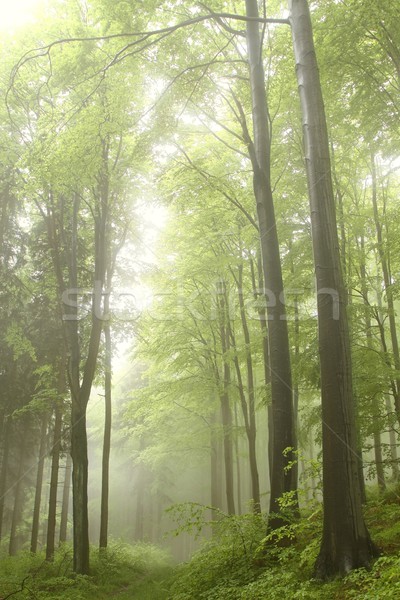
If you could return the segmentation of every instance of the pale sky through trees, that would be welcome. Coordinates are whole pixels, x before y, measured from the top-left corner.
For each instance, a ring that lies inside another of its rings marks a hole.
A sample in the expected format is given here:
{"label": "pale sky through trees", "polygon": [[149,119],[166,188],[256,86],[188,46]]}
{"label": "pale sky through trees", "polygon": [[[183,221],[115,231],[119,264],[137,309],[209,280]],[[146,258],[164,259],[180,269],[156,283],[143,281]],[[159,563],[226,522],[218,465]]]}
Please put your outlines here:
{"label": "pale sky through trees", "polygon": [[11,2],[8,0],[0,0],[0,30],[3,31],[13,32],[17,28],[26,24],[34,18],[34,14],[42,2],[42,0],[15,0]]}

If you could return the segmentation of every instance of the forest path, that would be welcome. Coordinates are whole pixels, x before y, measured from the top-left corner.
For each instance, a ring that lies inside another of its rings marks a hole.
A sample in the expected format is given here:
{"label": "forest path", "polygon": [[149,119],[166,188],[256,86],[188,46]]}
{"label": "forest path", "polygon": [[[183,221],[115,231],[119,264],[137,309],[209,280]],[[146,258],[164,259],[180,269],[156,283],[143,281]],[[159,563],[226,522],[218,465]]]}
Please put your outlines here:
{"label": "forest path", "polygon": [[[107,595],[107,598],[114,598],[117,600],[167,600],[169,591],[168,586],[168,577],[171,573],[170,569],[166,570],[163,570],[159,573],[150,573],[142,575],[140,578],[135,578],[129,583]],[[99,596],[97,600],[101,600]]]}

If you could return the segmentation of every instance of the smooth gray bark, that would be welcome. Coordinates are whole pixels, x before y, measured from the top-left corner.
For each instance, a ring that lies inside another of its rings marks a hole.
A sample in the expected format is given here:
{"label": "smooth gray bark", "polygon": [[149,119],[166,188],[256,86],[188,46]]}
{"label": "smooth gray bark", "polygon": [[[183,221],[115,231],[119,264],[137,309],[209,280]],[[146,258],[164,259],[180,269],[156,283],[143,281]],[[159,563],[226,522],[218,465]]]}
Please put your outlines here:
{"label": "smooth gray bark", "polygon": [[17,477],[14,486],[14,501],[11,524],[9,547],[9,553],[11,557],[17,554],[21,547],[21,536],[19,532],[19,528],[21,524],[24,502],[24,484],[25,459],[26,445],[26,439],[27,427],[24,425],[19,446]]}
{"label": "smooth gray bark", "polygon": [[246,32],[248,51],[248,60],[251,90],[254,144],[248,139],[248,147],[253,169],[253,185],[256,202],[261,248],[264,281],[268,300],[267,306],[272,415],[273,421],[273,451],[271,481],[270,512],[269,527],[273,529],[283,525],[284,521],[279,517],[280,509],[279,500],[285,492],[292,492],[292,476],[287,466],[294,459],[292,452],[286,450],[295,448],[293,409],[293,398],[288,331],[279,245],[270,177],[270,136],[264,71],[262,57],[260,26],[254,19],[259,17],[257,0],[246,0],[246,16],[250,18],[246,23]]}
{"label": "smooth gray bark", "polygon": [[[105,392],[105,415],[103,444],[102,467],[101,502],[100,535],[99,544],[100,548],[106,548],[108,541],[108,522],[109,500],[109,470],[111,443],[112,409],[112,393],[111,389],[112,381],[112,350],[111,327],[108,321],[104,328],[105,344],[105,382],[104,386]],[[105,313],[108,314],[108,300],[105,304]]]}
{"label": "smooth gray bark", "polygon": [[65,468],[65,473],[63,486],[62,507],[60,525],[60,534],[59,538],[60,544],[67,541],[67,531],[69,508],[70,493],[71,481],[72,461],[71,457],[69,453],[67,453]]}
{"label": "smooth gray bark", "polygon": [[42,490],[44,466],[46,455],[47,430],[48,416],[46,415],[42,417],[41,423],[40,440],[37,473],[35,491],[35,495],[31,536],[31,544],[30,549],[32,553],[36,553],[37,549],[38,541],[39,526]]}
{"label": "smooth gray bark", "polygon": [[2,539],[2,535],[4,523],[4,510],[5,502],[8,470],[8,464],[10,445],[10,440],[12,424],[12,420],[10,416],[4,416],[3,427],[3,450],[1,466],[0,477],[0,542]]}
{"label": "smooth gray bark", "polygon": [[222,376],[220,398],[221,414],[223,430],[224,463],[225,467],[225,486],[228,514],[235,514],[234,487],[233,450],[233,442],[232,438],[233,430],[233,422],[232,411],[230,403],[229,389],[231,382],[231,374],[227,354],[230,348],[229,330],[228,323],[229,317],[226,296],[226,291],[225,282],[221,282],[221,284],[218,295],[219,313],[220,338],[222,353]]}
{"label": "smooth gray bark", "polygon": [[58,405],[55,409],[55,416],[53,438],[53,442],[51,452],[51,470],[50,487],[48,513],[47,542],[46,545],[46,560],[52,561],[54,557],[55,543],[55,537],[57,514],[58,479],[59,473],[59,464],[61,448],[62,416],[61,408]]}
{"label": "smooth gray bark", "polygon": [[368,567],[375,551],[363,518],[358,471],[357,446],[349,337],[344,287],[341,269],[326,120],[313,38],[311,20],[307,0],[289,0],[289,7],[297,77],[302,113],[304,148],[310,204],[313,248],[318,300],[319,349],[321,374],[324,518],[322,543],[315,567],[316,576],[323,579],[340,573],[344,574],[357,567]]}

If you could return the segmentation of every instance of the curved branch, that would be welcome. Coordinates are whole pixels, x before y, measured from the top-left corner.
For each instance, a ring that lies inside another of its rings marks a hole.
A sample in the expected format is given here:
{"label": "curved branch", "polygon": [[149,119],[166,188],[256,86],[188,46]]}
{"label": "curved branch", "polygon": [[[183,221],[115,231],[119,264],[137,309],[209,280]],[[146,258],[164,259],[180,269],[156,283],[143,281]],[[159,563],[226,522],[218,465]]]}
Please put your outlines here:
{"label": "curved branch", "polygon": [[89,36],[62,38],[54,41],[49,44],[27,51],[16,64],[13,70],[11,78],[11,88],[18,71],[22,66],[31,60],[48,55],[54,47],[68,43],[78,43],[92,41],[102,41],[125,38],[140,38],[123,47],[114,57],[109,66],[117,62],[119,57],[127,50],[133,46],[146,41],[153,36],[162,36],[170,34],[178,30],[192,25],[210,20],[214,20],[221,24],[221,19],[230,19],[245,22],[251,21],[261,23],[286,24],[290,24],[288,19],[267,19],[259,17],[248,17],[225,12],[217,13],[211,12],[210,14],[197,16],[183,21],[167,27],[148,31],[130,32],[97,36]]}

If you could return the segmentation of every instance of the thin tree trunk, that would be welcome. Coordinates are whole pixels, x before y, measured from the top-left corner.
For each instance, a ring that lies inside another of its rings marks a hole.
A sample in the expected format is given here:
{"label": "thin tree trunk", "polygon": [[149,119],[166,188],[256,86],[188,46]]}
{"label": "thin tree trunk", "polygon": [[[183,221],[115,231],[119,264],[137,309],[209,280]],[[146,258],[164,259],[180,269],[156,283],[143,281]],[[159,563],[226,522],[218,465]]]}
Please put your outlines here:
{"label": "thin tree trunk", "polygon": [[[225,477],[225,482],[227,506],[228,514],[235,515],[234,488],[233,461],[232,426],[232,414],[229,397],[225,390],[220,397],[222,422],[224,435],[223,439],[224,455]],[[225,367],[224,369],[225,381],[229,370]]]}
{"label": "thin tree trunk", "polygon": [[5,409],[4,409],[0,411],[0,460],[0,465],[2,461],[3,444],[3,442],[5,431],[6,417],[5,413]]}
{"label": "thin tree trunk", "polygon": [[248,439],[249,457],[252,491],[252,495],[253,509],[255,513],[261,512],[259,477],[256,452],[256,436],[257,432],[256,425],[255,400],[255,393],[253,369],[253,364],[251,352],[251,344],[250,335],[247,322],[243,294],[243,266],[241,263],[238,268],[238,277],[237,281],[241,321],[246,351],[247,382],[248,394],[248,426],[246,429]]}
{"label": "thin tree trunk", "polygon": [[[146,482],[146,478],[143,464],[139,463],[137,467],[136,489],[137,489],[136,511],[135,522],[135,539],[141,541],[144,539],[144,503]],[[139,453],[143,451],[145,447],[144,437],[141,437],[139,441]]]}
{"label": "thin tree trunk", "polygon": [[137,481],[137,495],[136,510],[135,533],[135,539],[141,542],[144,538],[144,492],[145,494],[144,485],[144,480],[141,476]]}
{"label": "thin tree trunk", "polygon": [[[399,478],[399,469],[397,455],[397,437],[395,432],[393,429],[391,416],[393,413],[391,406],[389,395],[386,395],[385,400],[388,420],[390,447],[392,463],[392,476],[396,482]],[[382,301],[380,288],[377,287],[376,292],[378,307],[378,309],[375,315],[378,326],[380,337],[381,346],[385,362],[389,369],[392,370],[392,364],[388,352],[384,323]],[[394,412],[398,421],[399,416],[396,408],[399,404],[399,399],[396,381],[390,376],[390,387],[395,405]]]}
{"label": "thin tree trunk", "polygon": [[[383,309],[382,304],[381,292],[378,286],[376,290],[377,301],[378,305],[378,309],[374,316],[375,316],[378,326],[381,344],[384,360],[390,372],[393,368],[393,366],[389,354],[386,339],[386,334],[385,330]],[[395,408],[395,414],[398,421],[398,415],[396,407],[399,403],[399,398],[395,379],[390,375],[389,383],[390,389],[393,397]]]}
{"label": "thin tree trunk", "polygon": [[[221,469],[221,461],[220,457],[222,453],[221,442],[220,437],[216,431],[215,427],[218,422],[217,416],[214,412],[211,422],[210,437],[211,438],[210,451],[211,485],[211,506],[216,509],[222,510]],[[211,517],[213,521],[219,520],[219,516],[217,510],[213,510]]]}
{"label": "thin tree trunk", "polygon": [[306,464],[304,458],[300,458],[301,473],[300,477],[300,481],[304,482],[303,483],[302,487],[303,487],[305,495],[305,500],[307,504],[310,501],[311,497],[310,493],[310,489],[309,485],[308,485],[305,477],[306,469]]}
{"label": "thin tree trunk", "polygon": [[[372,190],[372,199],[374,219],[378,244],[377,247],[384,280],[386,300],[388,309],[388,313],[389,327],[393,354],[394,366],[398,374],[400,371],[400,357],[396,323],[395,311],[392,287],[391,276],[383,241],[382,227],[379,216],[377,197],[377,177],[375,159],[373,153],[371,158]],[[397,416],[400,424],[400,378],[396,375],[396,393],[394,397]]]}
{"label": "thin tree trunk", "polygon": [[373,435],[374,441],[374,450],[376,470],[377,480],[379,489],[382,493],[386,488],[385,475],[383,465],[382,449],[380,432],[376,430]]}
{"label": "thin tree trunk", "polygon": [[[236,434],[234,440],[235,449],[236,467],[236,475],[237,475],[236,479],[237,497],[237,513],[239,516],[242,512],[241,486],[241,474],[240,461],[239,440],[239,436]],[[237,407],[236,402],[234,406],[235,426],[236,432],[238,431],[238,427],[239,425],[238,420]]]}
{"label": "thin tree trunk", "polygon": [[310,430],[310,434],[309,445],[310,450],[311,472],[311,478],[312,496],[315,500],[317,489],[317,485],[315,477],[314,464],[313,466],[314,460],[314,441],[312,433],[312,427]]}
{"label": "thin tree trunk", "polygon": [[47,434],[48,415],[43,415],[41,423],[40,442],[37,471],[33,517],[32,521],[31,544],[30,551],[35,554],[37,550],[41,503],[44,465],[46,456]]}
{"label": "thin tree trunk", "polygon": [[396,433],[390,423],[390,415],[392,412],[392,408],[389,395],[387,393],[385,396],[385,403],[387,415],[389,416],[389,431],[390,451],[391,457],[392,479],[394,482],[398,482],[400,476],[399,471],[398,457],[397,446],[397,438]]}
{"label": "thin tree trunk", "polygon": [[[300,323],[299,318],[298,297],[295,295],[294,302],[294,357],[295,363],[298,369],[300,353]],[[294,437],[296,441],[296,448],[297,446],[299,423],[299,392],[298,375],[296,375],[293,388],[293,408],[294,430]],[[292,489],[298,489],[299,469],[299,456],[297,455],[294,459],[294,463],[291,468],[292,482]],[[294,273],[294,269],[292,264],[292,273]]]}
{"label": "thin tree trunk", "polygon": [[[43,506],[48,508],[49,502],[50,483],[51,471],[51,460],[46,460],[44,468],[44,483]],[[41,527],[41,531],[39,534],[39,539],[40,537],[42,547],[45,547],[47,538],[48,521],[47,518],[43,520]]]}
{"label": "thin tree trunk", "polygon": [[[295,295],[293,304],[294,312],[294,360],[296,367],[296,376],[293,385],[293,420],[294,438],[297,449],[298,446],[299,420],[299,372],[300,350],[300,328],[299,305],[299,300],[297,295]],[[299,481],[299,455],[297,454],[294,458],[294,462],[291,468],[292,482],[292,489],[298,489]],[[295,277],[295,270],[293,260],[292,258],[290,267],[292,276]],[[292,254],[292,244],[290,239],[289,244],[289,253]]]}
{"label": "thin tree trunk", "polygon": [[15,556],[20,548],[20,533],[18,532],[18,528],[21,524],[24,501],[23,488],[24,490],[23,481],[24,477],[25,461],[26,439],[26,428],[24,428],[20,445],[19,459],[19,463],[15,488],[14,505],[13,509],[9,545],[9,552],[10,556]]}
{"label": "thin tree trunk", "polygon": [[61,448],[62,420],[62,411],[60,407],[56,405],[55,412],[55,417],[53,439],[53,443],[51,453],[52,460],[51,465],[51,470],[50,487],[48,513],[47,541],[46,546],[46,560],[52,561],[54,557],[55,543],[55,537],[57,514],[57,498],[58,486],[59,464]]}
{"label": "thin tree trunk", "polygon": [[345,302],[345,293],[341,270],[326,121],[314,45],[309,7],[306,0],[289,0],[290,18],[302,114],[305,155],[310,203],[313,247],[317,286],[318,304],[319,349],[321,370],[323,470],[324,521],[322,543],[315,567],[315,576],[325,579],[338,573],[344,574],[357,567],[369,567],[371,559],[376,553],[363,518],[358,467],[356,426],[355,422],[349,335]]}
{"label": "thin tree trunk", "polygon": [[[258,288],[257,289],[255,271],[253,261],[250,259],[250,265],[253,291],[253,295],[258,307],[259,322],[262,334],[263,346],[263,362],[265,389],[266,396],[267,398],[267,389],[271,386],[269,348],[266,308],[267,300],[265,294],[261,256],[258,251],[257,256]],[[268,445],[268,461],[270,489],[271,483],[274,445],[273,436],[273,424],[272,405],[268,401],[267,406]],[[260,304],[260,297],[264,300],[263,304]]]}
{"label": "thin tree trunk", "polygon": [[356,446],[357,464],[359,484],[360,487],[361,501],[364,505],[367,501],[366,490],[364,472],[364,463],[362,449],[361,438],[361,434],[358,423],[359,419],[358,400],[359,399],[355,398],[355,411],[356,433],[357,439]]}
{"label": "thin tree trunk", "polygon": [[233,427],[231,405],[230,407],[229,388],[231,379],[230,368],[228,361],[227,355],[229,348],[229,335],[227,329],[227,324],[229,317],[226,304],[226,294],[225,283],[222,281],[219,297],[220,319],[220,334],[223,359],[223,373],[222,390],[220,394],[221,415],[222,419],[225,473],[227,508],[229,514],[235,514],[234,491],[233,458],[233,454],[232,431]]}
{"label": "thin tree trunk", "polygon": [[[154,508],[153,497],[149,492],[148,497],[146,504],[146,516],[145,520],[146,526],[145,537],[145,541],[152,543],[152,539],[153,523]],[[151,489],[149,485],[147,489]]]}
{"label": "thin tree trunk", "polygon": [[156,506],[156,516],[154,536],[154,540],[156,544],[161,540],[162,532],[162,527],[163,508],[163,504],[161,498],[159,494],[157,494],[155,498]]}
{"label": "thin tree trunk", "polygon": [[[373,437],[374,439],[374,451],[377,477],[379,489],[382,491],[386,488],[382,454],[382,446],[380,428],[380,416],[379,403],[374,395],[372,399],[372,417],[374,425]],[[367,342],[367,346],[370,352],[374,352],[371,325],[371,318],[369,310],[368,290],[366,274],[365,249],[364,233],[361,237],[360,246],[361,253],[360,270],[361,293],[363,298],[364,308],[364,317]],[[363,490],[363,496],[362,500],[366,502],[365,484]]]}
{"label": "thin tree trunk", "polygon": [[67,530],[69,509],[70,489],[71,485],[71,481],[72,461],[70,453],[68,452],[66,457],[65,472],[63,487],[62,507],[60,525],[60,533],[59,540],[60,544],[67,542]]}
{"label": "thin tree trunk", "polygon": [[7,492],[6,488],[7,484],[8,461],[9,457],[10,443],[11,430],[12,426],[12,419],[7,415],[4,419],[3,451],[2,455],[2,459],[0,477],[0,541],[2,540],[2,536],[4,515],[4,509],[5,499]]}
{"label": "thin tree trunk", "polygon": [[[100,538],[99,544],[100,548],[106,548],[108,539],[108,516],[109,494],[109,469],[111,441],[112,411],[112,400],[111,396],[112,376],[112,348],[110,323],[108,321],[104,327],[105,343],[105,416],[103,446],[102,469],[101,507]],[[104,309],[106,314],[108,314],[108,296],[107,294]]]}

